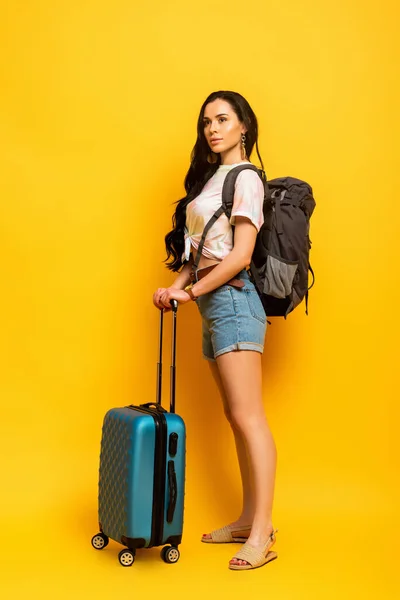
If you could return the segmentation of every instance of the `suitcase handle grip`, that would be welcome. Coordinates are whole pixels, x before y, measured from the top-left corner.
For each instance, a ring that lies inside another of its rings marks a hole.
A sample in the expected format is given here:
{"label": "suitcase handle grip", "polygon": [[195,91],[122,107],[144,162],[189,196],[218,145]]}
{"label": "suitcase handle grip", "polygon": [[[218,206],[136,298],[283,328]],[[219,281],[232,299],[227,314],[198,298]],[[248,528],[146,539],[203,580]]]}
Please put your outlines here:
{"label": "suitcase handle grip", "polygon": [[163,413],[168,412],[159,404],[149,402],[151,403],[148,403],[140,405],[140,406],[148,408],[153,408],[157,411],[161,413]]}
{"label": "suitcase handle grip", "polygon": [[169,492],[169,502],[167,512],[167,522],[172,523],[174,515],[177,499],[177,479],[175,470],[174,465],[174,461],[170,460],[168,463],[168,470]]}
{"label": "suitcase handle grip", "polygon": [[[176,357],[176,323],[178,303],[174,298],[170,302],[172,310],[172,349],[171,353],[172,355],[170,373],[170,412],[175,414],[175,398],[176,376],[176,369],[175,365]],[[157,365],[157,389],[156,404],[161,406],[162,384],[162,358],[163,336],[163,323],[164,309],[160,309],[160,323],[159,346],[159,359]]]}

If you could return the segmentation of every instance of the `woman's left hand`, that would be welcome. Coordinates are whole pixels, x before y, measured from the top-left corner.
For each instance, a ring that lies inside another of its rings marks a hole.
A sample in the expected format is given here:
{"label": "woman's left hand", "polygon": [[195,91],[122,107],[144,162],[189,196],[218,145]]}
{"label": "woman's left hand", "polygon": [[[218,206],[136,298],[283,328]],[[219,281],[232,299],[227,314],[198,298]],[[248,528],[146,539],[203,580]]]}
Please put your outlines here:
{"label": "woman's left hand", "polygon": [[170,301],[173,299],[177,300],[179,304],[184,304],[190,301],[191,299],[189,295],[186,291],[179,289],[168,287],[160,298],[160,303],[164,305],[164,307],[170,309],[171,307]]}

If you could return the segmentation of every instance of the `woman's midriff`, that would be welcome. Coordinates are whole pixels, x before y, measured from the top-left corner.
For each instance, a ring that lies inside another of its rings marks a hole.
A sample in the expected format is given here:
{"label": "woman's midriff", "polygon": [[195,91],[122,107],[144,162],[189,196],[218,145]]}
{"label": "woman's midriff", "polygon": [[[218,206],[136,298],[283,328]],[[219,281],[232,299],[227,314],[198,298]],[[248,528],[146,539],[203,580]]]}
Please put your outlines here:
{"label": "woman's midriff", "polygon": [[[198,269],[204,268],[209,266],[218,264],[223,261],[208,258],[203,255],[202,254],[199,262]],[[191,250],[193,257],[196,257],[197,253],[197,249],[195,249],[192,245]]]}

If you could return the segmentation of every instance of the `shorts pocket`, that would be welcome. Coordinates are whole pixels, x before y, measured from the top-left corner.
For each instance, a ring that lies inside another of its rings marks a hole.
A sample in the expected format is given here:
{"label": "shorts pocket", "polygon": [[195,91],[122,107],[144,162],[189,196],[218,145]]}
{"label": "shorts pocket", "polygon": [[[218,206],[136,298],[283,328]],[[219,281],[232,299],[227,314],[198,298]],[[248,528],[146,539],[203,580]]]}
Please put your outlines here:
{"label": "shorts pocket", "polygon": [[276,298],[285,298],[291,294],[293,282],[298,266],[298,261],[290,261],[270,254],[267,258],[264,287],[264,293],[272,296]]}
{"label": "shorts pocket", "polygon": [[250,311],[252,316],[263,324],[265,325],[266,321],[266,315],[263,306],[256,290],[246,290],[246,295]]}

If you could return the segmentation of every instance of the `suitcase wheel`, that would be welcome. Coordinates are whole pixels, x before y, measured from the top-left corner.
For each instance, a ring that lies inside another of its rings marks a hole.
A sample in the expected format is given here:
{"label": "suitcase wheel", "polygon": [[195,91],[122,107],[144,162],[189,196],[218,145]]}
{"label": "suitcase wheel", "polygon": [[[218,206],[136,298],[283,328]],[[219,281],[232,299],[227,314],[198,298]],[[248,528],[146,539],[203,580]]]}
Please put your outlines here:
{"label": "suitcase wheel", "polygon": [[93,547],[98,550],[101,550],[107,546],[109,542],[109,538],[104,534],[103,533],[99,533],[94,536],[93,537],[91,541]]}
{"label": "suitcase wheel", "polygon": [[169,546],[165,546],[161,551],[161,557],[166,563],[171,564],[175,563],[179,560],[180,556],[180,553],[177,547]]}
{"label": "suitcase wheel", "polygon": [[135,552],[132,550],[128,549],[124,549],[119,552],[118,558],[121,565],[125,567],[129,567],[130,566],[134,563],[135,559]]}

